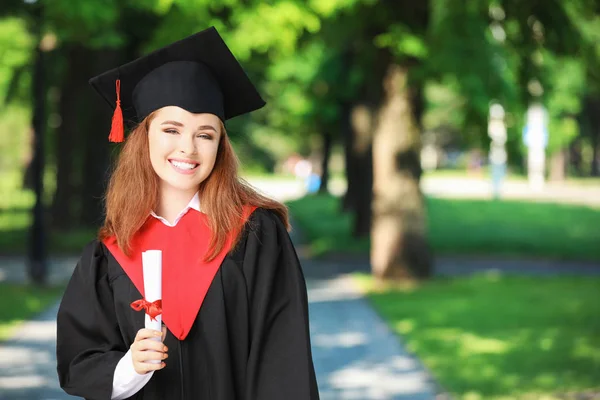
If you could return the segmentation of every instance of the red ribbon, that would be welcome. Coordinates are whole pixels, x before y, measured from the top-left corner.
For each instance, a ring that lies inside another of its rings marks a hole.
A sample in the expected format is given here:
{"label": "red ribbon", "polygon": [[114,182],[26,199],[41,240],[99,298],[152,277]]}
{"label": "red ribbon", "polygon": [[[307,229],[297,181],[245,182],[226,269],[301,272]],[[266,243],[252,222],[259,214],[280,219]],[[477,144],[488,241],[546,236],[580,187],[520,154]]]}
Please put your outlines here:
{"label": "red ribbon", "polygon": [[136,311],[140,311],[144,309],[146,314],[150,315],[151,320],[155,320],[158,315],[162,314],[162,300],[157,300],[153,302],[149,302],[145,299],[141,299],[131,303],[131,307]]}

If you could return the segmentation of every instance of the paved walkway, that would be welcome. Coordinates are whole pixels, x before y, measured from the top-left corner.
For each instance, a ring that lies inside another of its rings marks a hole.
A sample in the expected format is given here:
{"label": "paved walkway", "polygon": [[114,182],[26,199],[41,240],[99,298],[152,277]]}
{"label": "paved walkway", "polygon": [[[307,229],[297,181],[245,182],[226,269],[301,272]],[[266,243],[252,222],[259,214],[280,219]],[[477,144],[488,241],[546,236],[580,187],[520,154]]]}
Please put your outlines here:
{"label": "paved walkway", "polygon": [[3,343],[0,347],[0,359],[4,361],[0,365],[0,400],[51,400],[76,399],[76,397],[66,395],[58,385],[56,372],[55,349],[55,332],[56,326],[55,319],[58,308],[58,303],[35,319],[22,325],[15,335],[13,339]]}
{"label": "paved walkway", "polygon": [[435,383],[418,359],[407,353],[402,344],[383,321],[373,310],[359,293],[352,280],[346,275],[332,275],[326,278],[327,272],[336,270],[339,266],[307,259],[302,263],[307,277],[316,276],[316,278],[307,280],[309,300],[313,357],[322,400],[353,399],[379,399],[434,400],[437,392]]}

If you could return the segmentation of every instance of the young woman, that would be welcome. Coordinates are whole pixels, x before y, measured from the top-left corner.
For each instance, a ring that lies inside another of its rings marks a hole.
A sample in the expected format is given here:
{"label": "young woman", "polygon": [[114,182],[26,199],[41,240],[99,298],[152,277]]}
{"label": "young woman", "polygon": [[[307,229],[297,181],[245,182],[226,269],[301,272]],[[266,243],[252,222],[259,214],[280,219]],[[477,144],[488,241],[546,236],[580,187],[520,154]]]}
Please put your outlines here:
{"label": "young woman", "polygon": [[[237,177],[237,161],[223,125],[227,119],[262,107],[265,103],[213,27],[92,79],[90,83],[115,110],[110,140],[123,141],[121,118],[136,124],[124,144],[106,194],[106,217],[98,238],[86,247],[69,283],[58,311],[57,346],[58,376],[65,392],[88,399],[153,399],[223,400],[318,399],[309,335],[306,289],[303,275],[287,230],[289,226],[286,207],[257,193]],[[155,304],[165,326],[162,332],[145,328],[145,315],[131,306],[144,297],[141,252],[152,249],[162,251],[162,304]]]}

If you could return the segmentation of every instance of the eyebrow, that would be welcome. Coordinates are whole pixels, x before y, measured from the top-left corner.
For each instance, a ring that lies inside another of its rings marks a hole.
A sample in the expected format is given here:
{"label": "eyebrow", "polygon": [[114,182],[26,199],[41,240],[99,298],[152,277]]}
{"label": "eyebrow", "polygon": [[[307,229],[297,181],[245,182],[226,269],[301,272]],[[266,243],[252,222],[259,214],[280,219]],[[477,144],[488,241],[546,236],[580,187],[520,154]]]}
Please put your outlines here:
{"label": "eyebrow", "polygon": [[[202,125],[197,128],[197,131],[208,130],[212,130],[216,133],[218,133],[217,129],[214,127],[210,125]],[[161,125],[173,125],[178,127],[182,127],[184,126],[181,122],[170,120],[161,123]]]}

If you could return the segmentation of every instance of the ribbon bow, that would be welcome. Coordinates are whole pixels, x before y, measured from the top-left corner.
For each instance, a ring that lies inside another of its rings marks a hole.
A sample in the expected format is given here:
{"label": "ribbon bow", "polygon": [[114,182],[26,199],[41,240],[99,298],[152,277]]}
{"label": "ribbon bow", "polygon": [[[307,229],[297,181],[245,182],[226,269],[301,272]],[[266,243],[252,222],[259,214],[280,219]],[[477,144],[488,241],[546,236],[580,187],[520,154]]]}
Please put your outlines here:
{"label": "ribbon bow", "polygon": [[150,316],[151,320],[156,320],[156,317],[162,313],[162,300],[157,300],[153,302],[149,302],[145,299],[141,299],[131,303],[131,307],[136,311],[140,311],[144,309],[146,314]]}

